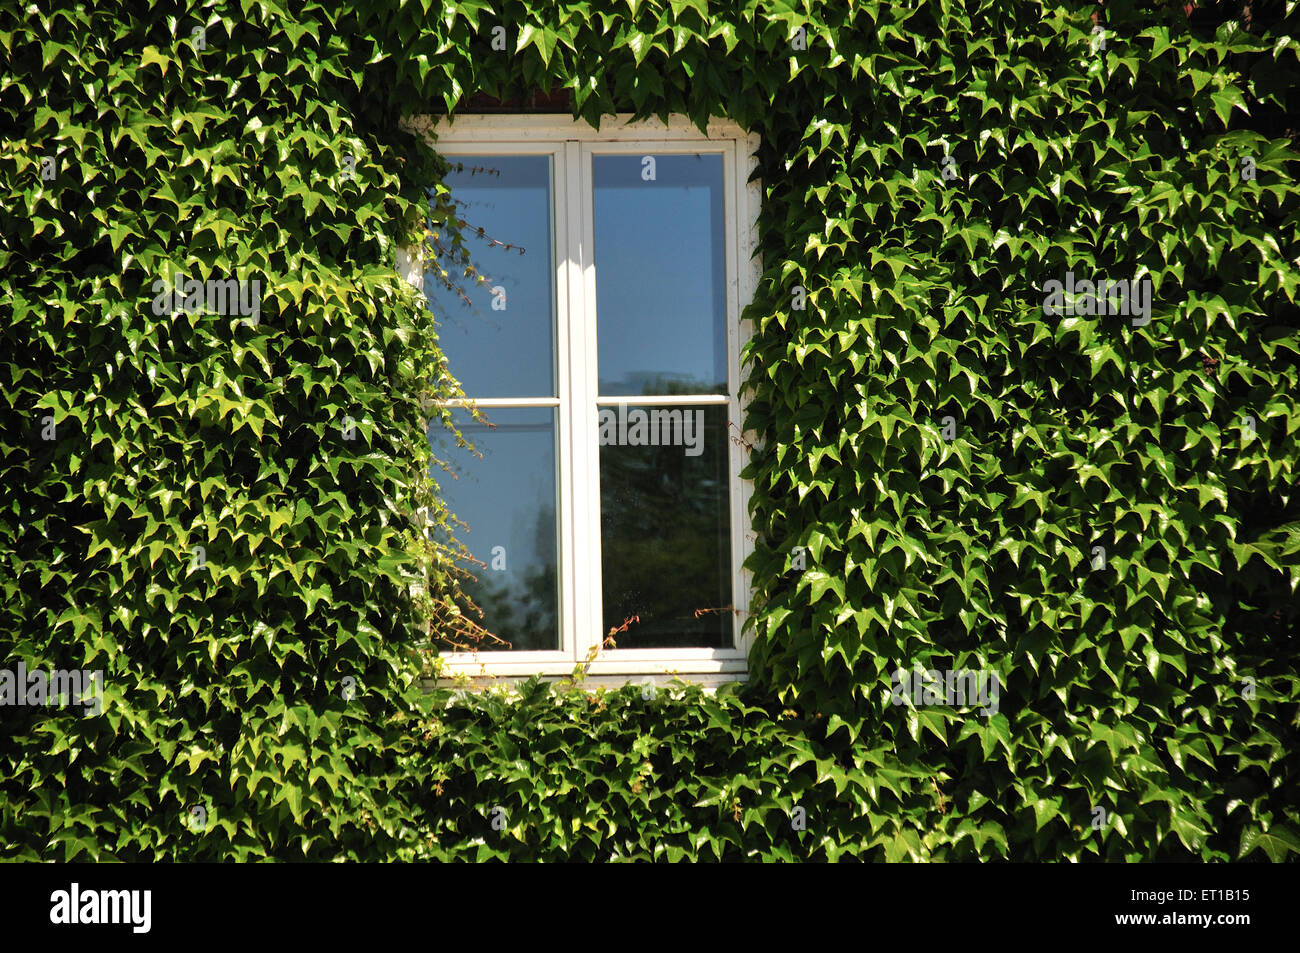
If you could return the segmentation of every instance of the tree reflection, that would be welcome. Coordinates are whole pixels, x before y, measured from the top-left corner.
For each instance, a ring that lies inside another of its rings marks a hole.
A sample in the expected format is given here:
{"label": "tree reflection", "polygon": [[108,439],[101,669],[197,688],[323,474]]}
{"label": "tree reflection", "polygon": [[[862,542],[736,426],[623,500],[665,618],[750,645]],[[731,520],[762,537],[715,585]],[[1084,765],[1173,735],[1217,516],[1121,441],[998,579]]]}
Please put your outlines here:
{"label": "tree reflection", "polygon": [[605,446],[600,448],[601,506],[604,618],[605,631],[637,614],[641,621],[618,639],[619,648],[696,646],[721,647],[732,645],[732,612],[707,612],[697,617],[696,610],[729,607],[732,603],[726,421],[725,407],[703,407],[705,426],[702,455],[687,457],[682,446]]}
{"label": "tree reflection", "polygon": [[479,647],[485,649],[546,650],[558,648],[558,615],[555,510],[552,505],[539,510],[533,531],[532,558],[526,561],[527,568],[521,572],[513,567],[519,565],[517,553],[507,553],[506,571],[492,570],[490,555],[486,567],[473,566],[474,577],[465,580],[461,588],[474,607],[482,611],[482,619],[474,618],[491,634],[510,645],[487,644]]}

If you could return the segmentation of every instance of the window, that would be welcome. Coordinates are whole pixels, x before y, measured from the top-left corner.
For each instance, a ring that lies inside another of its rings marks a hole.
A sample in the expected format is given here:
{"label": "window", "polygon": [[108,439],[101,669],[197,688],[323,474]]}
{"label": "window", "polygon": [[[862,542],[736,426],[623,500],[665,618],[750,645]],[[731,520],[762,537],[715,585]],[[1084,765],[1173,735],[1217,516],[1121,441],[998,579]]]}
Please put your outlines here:
{"label": "window", "polygon": [[484,235],[469,242],[473,262],[489,278],[486,285],[463,284],[468,304],[427,275],[423,279],[451,370],[491,425],[476,424],[464,410],[457,424],[483,458],[458,449],[439,423],[429,429],[435,453],[457,476],[433,472],[453,513],[466,524],[456,534],[477,560],[469,593],[485,614],[483,625],[503,641],[449,657],[449,671],[513,676],[566,674],[614,629],[620,629],[589,669],[594,677],[666,673],[735,676],[744,672],[748,646],[741,632],[749,601],[746,484],[738,478],[745,459],[740,393],[741,310],[750,299],[759,268],[752,256],[759,192],[748,180],[755,143],[732,123],[711,123],[707,137],[687,121],[603,124],[602,129],[549,115],[467,116],[438,126],[437,149],[457,164],[447,182],[466,222]]}

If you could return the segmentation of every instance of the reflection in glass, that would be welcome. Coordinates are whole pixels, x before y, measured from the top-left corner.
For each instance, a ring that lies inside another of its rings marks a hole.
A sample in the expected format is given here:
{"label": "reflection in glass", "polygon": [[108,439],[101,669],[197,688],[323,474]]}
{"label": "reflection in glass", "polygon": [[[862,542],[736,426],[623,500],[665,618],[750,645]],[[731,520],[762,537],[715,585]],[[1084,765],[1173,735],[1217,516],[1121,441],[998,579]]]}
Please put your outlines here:
{"label": "reflection in glass", "polygon": [[[483,286],[449,268],[451,280],[469,295],[472,307],[426,272],[424,287],[439,325],[440,343],[452,374],[462,383],[465,393],[476,398],[535,396],[556,396],[554,344],[555,309],[550,156],[497,156],[450,156],[465,166],[459,173],[453,169],[445,181],[458,205],[458,214],[469,226],[464,230],[471,263],[489,279]],[[524,253],[491,246],[493,240],[523,247]],[[503,289],[504,295],[494,294],[492,287]]]}
{"label": "reflection in glass", "polygon": [[724,394],[727,387],[726,349],[725,244],[721,154],[693,155],[593,155],[594,201],[594,262],[596,279],[599,392],[604,395]]}
{"label": "reflection in glass", "polygon": [[[430,472],[451,512],[467,526],[454,525],[453,533],[479,563],[465,566],[478,579],[465,582],[465,592],[485,614],[479,624],[517,650],[556,650],[560,645],[558,618],[558,541],[556,521],[556,410],[552,408],[493,408],[484,412],[495,428],[473,422],[467,412],[457,417],[456,425],[483,458],[455,445],[454,437],[436,422],[430,426],[429,437],[435,458],[449,464],[455,477],[435,465]],[[507,648],[493,643],[483,643],[484,651]]]}
{"label": "reflection in glass", "polygon": [[603,632],[621,626],[627,617],[640,616],[627,631],[616,636],[618,648],[730,647],[734,644],[729,512],[727,411],[723,406],[674,407],[626,406],[598,408],[600,435],[601,530],[604,611]]}

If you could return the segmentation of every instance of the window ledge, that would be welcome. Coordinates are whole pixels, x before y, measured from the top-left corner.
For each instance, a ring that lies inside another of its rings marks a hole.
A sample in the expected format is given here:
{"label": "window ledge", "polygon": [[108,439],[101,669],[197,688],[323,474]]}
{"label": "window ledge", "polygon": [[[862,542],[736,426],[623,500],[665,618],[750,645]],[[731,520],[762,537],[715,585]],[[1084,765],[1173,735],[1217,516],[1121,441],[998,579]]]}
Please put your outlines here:
{"label": "window ledge", "polygon": [[[749,676],[744,672],[716,672],[687,674],[651,674],[587,675],[580,683],[581,687],[615,689],[629,685],[652,685],[658,688],[667,688],[676,684],[701,686],[710,695],[724,684],[746,682]],[[512,689],[533,676],[504,675],[497,676],[489,675],[468,677],[468,685],[462,678],[421,679],[422,687],[426,693],[438,689],[457,689],[472,694],[496,688]],[[571,675],[542,674],[541,679],[553,683],[571,681]]]}

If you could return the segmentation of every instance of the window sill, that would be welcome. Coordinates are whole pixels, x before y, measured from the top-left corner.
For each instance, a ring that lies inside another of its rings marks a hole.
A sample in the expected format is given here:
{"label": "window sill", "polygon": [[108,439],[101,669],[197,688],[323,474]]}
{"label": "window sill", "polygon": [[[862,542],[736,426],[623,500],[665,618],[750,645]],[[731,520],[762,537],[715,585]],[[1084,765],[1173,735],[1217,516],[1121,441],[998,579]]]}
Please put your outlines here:
{"label": "window sill", "polygon": [[[745,683],[748,679],[748,673],[740,672],[634,674],[630,673],[598,675],[589,673],[580,683],[583,688],[615,689],[629,685],[652,685],[658,688],[668,688],[675,684],[698,685],[711,695],[724,685]],[[468,676],[468,685],[462,678],[422,679],[420,684],[426,693],[438,689],[459,689],[468,693],[476,693],[496,688],[513,688],[534,676],[485,674],[477,676]],[[571,681],[572,671],[562,674],[535,673],[552,684]]]}

